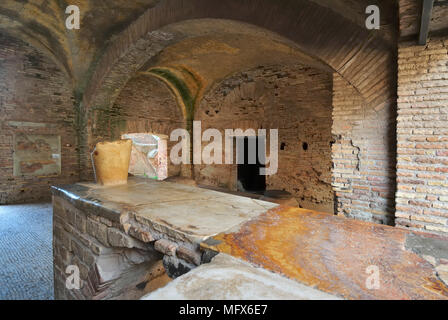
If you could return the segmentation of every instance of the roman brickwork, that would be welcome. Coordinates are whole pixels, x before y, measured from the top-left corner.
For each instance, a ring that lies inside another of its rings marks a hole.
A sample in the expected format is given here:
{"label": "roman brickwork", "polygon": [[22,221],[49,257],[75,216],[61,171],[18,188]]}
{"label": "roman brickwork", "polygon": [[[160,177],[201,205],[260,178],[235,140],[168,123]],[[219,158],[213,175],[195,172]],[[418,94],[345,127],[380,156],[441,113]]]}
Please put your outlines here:
{"label": "roman brickwork", "polygon": [[[333,141],[331,133],[331,92],[332,82],[331,75],[303,65],[285,66],[274,65],[262,67],[236,74],[222,81],[206,94],[196,113],[196,120],[202,121],[202,130],[213,128],[219,129],[224,137],[224,129],[268,129],[278,129],[279,138],[278,163],[278,173],[266,177],[266,189],[271,190],[284,190],[290,192],[302,207],[312,208],[327,212],[333,212],[334,196],[331,185],[331,145]],[[237,190],[237,165],[208,165],[204,164],[195,166],[195,178],[198,183]],[[267,141],[267,152],[269,157],[269,135]],[[203,148],[209,143],[203,142]]]}
{"label": "roman brickwork", "polygon": [[[169,138],[172,131],[179,128],[185,128],[184,116],[175,96],[164,82],[152,76],[144,75],[140,75],[131,79],[121,91],[114,104],[111,109],[105,109],[97,110],[93,125],[93,133],[94,141],[98,141],[121,139],[123,134],[146,133],[152,133],[158,135],[165,135],[168,137],[167,154],[168,158],[171,147],[177,142],[170,142]],[[170,176],[178,175],[181,169],[179,165],[174,165],[168,160],[168,170]]]}
{"label": "roman brickwork", "polygon": [[72,91],[66,74],[51,60],[29,45],[15,38],[0,34],[0,204],[13,203],[33,202],[51,199],[50,189],[51,185],[69,183],[79,181],[78,153],[76,123],[76,116]]}
{"label": "roman brickwork", "polygon": [[346,217],[386,224],[393,224],[395,185],[395,134],[394,130],[395,104],[391,103],[380,110],[372,110],[352,85],[335,73],[333,87],[333,122],[332,133],[335,139],[332,149],[333,168],[332,173],[332,183],[336,193],[337,213]]}
{"label": "roman brickwork", "polygon": [[397,142],[398,151],[396,209],[396,223],[400,227],[435,233],[446,234],[448,230],[448,62],[448,37],[433,37],[426,46],[417,46],[413,43],[401,43],[399,47],[398,95]]}
{"label": "roman brickwork", "polygon": [[93,134],[98,141],[109,139],[119,139],[122,134],[131,133],[147,133],[164,134],[169,136],[172,130],[185,127],[181,109],[178,105],[176,98],[167,86],[160,80],[151,76],[142,75],[132,78],[121,91],[113,106],[110,110],[98,110],[94,119],[93,128]]}

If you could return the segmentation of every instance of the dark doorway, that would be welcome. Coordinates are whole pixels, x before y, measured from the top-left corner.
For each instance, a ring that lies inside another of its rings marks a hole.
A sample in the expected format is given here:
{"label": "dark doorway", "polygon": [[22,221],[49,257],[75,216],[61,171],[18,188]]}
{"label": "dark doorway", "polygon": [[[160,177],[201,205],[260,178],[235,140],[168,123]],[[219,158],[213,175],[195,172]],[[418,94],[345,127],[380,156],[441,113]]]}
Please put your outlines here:
{"label": "dark doorway", "polygon": [[259,151],[259,143],[263,146],[265,145],[265,137],[249,136],[237,138],[237,159],[239,159],[237,172],[238,186],[238,191],[244,191],[262,193],[266,190],[266,175],[260,175],[260,168],[265,167],[260,162],[260,151],[262,151],[261,156],[264,163],[265,155],[265,148]]}

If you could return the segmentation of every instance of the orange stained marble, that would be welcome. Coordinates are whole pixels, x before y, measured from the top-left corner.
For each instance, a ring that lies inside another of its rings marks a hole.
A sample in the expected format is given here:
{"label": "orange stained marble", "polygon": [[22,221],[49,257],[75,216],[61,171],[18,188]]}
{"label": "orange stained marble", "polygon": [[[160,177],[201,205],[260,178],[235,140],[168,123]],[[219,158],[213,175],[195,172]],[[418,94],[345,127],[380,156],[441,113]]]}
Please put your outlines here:
{"label": "orange stained marble", "polygon": [[[253,264],[297,280],[302,283],[347,299],[448,299],[448,287],[437,276],[433,266],[417,254],[405,248],[406,237],[411,233],[406,230],[349,219],[303,209],[282,206],[271,210],[244,224],[237,231],[219,235],[213,238],[219,244],[213,245],[202,244],[202,247],[229,254],[247,261]],[[378,271],[379,287],[375,286],[372,276],[374,271]]]}

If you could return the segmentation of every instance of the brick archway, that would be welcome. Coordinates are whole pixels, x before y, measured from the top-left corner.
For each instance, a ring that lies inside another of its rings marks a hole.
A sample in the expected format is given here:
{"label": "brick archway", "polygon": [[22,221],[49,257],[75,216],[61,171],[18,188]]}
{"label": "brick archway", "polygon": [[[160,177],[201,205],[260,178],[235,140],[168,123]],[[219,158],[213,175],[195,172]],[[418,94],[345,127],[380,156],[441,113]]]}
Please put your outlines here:
{"label": "brick archway", "polygon": [[[361,108],[355,109],[349,117],[340,116],[338,125],[350,132],[336,132],[340,136],[335,145],[352,144],[354,150],[364,154],[357,157],[362,164],[349,168],[336,176],[343,184],[335,183],[335,188],[343,201],[352,203],[354,199],[352,193],[356,186],[365,191],[365,202],[358,207],[354,204],[353,211],[347,212],[342,209],[340,213],[383,223],[393,223],[395,183],[395,172],[388,167],[394,167],[396,147],[381,148],[377,146],[387,140],[386,145],[394,145],[396,97],[396,70],[394,49],[387,40],[328,8],[307,0],[291,1],[251,0],[164,0],[146,12],[127,29],[118,36],[114,42],[103,54],[84,93],[80,111],[84,116],[81,126],[84,130],[81,154],[87,154],[91,137],[88,131],[90,126],[89,114],[94,107],[107,108],[114,100],[128,79],[142,68],[148,60],[160,53],[165,47],[189,36],[188,31],[172,34],[164,31],[164,27],[184,21],[195,19],[225,19],[254,25],[276,33],[293,42],[306,54],[327,65],[333,70],[336,78],[341,78],[347,91],[353,90],[360,98]],[[81,171],[88,174],[90,162],[81,156]],[[383,183],[389,185],[381,190],[377,185]],[[372,140],[376,151],[369,150]],[[366,137],[361,136],[365,128],[367,133]],[[380,204],[376,203],[379,196]],[[373,162],[373,167],[368,166]]]}
{"label": "brick archway", "polygon": [[[393,93],[394,69],[395,54],[387,41],[380,37],[329,9],[307,0],[277,2],[269,0],[228,0],[224,1],[214,0],[163,0],[155,7],[150,9],[124,31],[106,51],[99,62],[84,96],[84,104],[93,103],[108,76],[113,72],[117,62],[127,56],[131,57],[135,50],[147,48],[147,55],[155,54],[165,46],[177,40],[157,30],[165,26],[185,20],[210,18],[234,20],[255,25],[277,33],[282,36],[295,42],[306,53],[324,62],[343,77],[358,90],[368,103],[380,104]],[[139,63],[135,59],[135,68]]]}

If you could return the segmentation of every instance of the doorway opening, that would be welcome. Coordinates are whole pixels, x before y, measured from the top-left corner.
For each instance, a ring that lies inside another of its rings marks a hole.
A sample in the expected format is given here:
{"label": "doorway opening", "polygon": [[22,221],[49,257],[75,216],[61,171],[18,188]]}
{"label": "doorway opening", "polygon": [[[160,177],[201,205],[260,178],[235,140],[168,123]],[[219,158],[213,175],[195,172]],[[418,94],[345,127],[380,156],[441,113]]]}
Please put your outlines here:
{"label": "doorway opening", "polygon": [[237,190],[242,191],[263,194],[266,190],[266,176],[260,174],[260,169],[265,167],[261,162],[265,163],[266,154],[265,141],[265,136],[245,136],[243,137],[237,137],[237,157],[238,161],[237,174]]}

